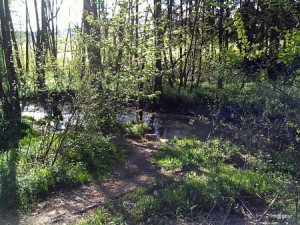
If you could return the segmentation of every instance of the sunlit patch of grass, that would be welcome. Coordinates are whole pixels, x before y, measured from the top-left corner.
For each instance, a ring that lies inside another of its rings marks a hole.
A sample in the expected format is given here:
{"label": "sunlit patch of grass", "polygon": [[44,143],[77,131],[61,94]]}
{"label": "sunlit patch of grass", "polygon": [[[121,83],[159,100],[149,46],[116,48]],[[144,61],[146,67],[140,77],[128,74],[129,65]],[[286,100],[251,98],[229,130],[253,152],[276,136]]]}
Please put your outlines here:
{"label": "sunlit patch of grass", "polygon": [[177,168],[181,169],[182,167],[182,163],[179,159],[171,157],[164,157],[166,158],[159,159],[157,160],[157,164],[158,164],[169,170],[175,170],[173,169]]}
{"label": "sunlit patch of grass", "polygon": [[176,166],[197,166],[201,167],[208,168],[215,166],[223,162],[227,159],[232,155],[238,151],[237,147],[232,145],[228,142],[216,139],[211,141],[205,142],[201,142],[197,140],[181,140],[176,138],[162,147],[155,157],[157,162],[160,166],[172,168],[172,163]]}
{"label": "sunlit patch of grass", "polygon": [[148,128],[147,124],[143,123],[139,123],[134,120],[131,120],[125,124],[125,132],[128,136],[136,138],[141,138],[146,132],[146,131]]}
{"label": "sunlit patch of grass", "polygon": [[[264,211],[276,195],[282,190],[282,198],[286,199],[291,196],[285,196],[286,191],[291,189],[284,188],[288,183],[277,176],[279,174],[266,172],[250,166],[241,168],[235,167],[226,160],[230,155],[238,153],[238,148],[227,143],[225,145],[221,140],[203,143],[195,140],[178,140],[176,139],[166,144],[156,156],[157,163],[168,172],[167,174],[160,176],[154,186],[138,188],[134,191],[108,204],[106,208],[110,218],[114,215],[121,216],[123,219],[121,224],[169,224],[170,221],[193,221],[193,219],[202,218],[211,213],[224,216],[230,207],[236,213],[240,212],[242,198],[246,201],[251,210],[261,207]],[[282,199],[272,206],[279,211],[283,209],[295,210],[296,209],[283,203]],[[204,149],[209,146],[213,147],[212,155],[207,151],[203,153]],[[210,164],[207,160],[218,158],[218,160]],[[182,165],[191,168],[187,172]],[[217,148],[221,153],[215,154]],[[163,178],[168,178],[166,183]],[[177,169],[183,169],[181,172]],[[172,180],[172,174],[175,176]]]}
{"label": "sunlit patch of grass", "polygon": [[[169,184],[167,188],[162,188],[159,201],[168,208],[174,211],[180,208],[181,212],[189,212],[191,207],[196,207],[199,212],[205,213],[209,211],[213,208],[221,210],[229,206],[229,199],[234,199],[246,196],[259,196],[267,203],[278,191],[283,189],[288,183],[286,177],[275,171],[271,171],[270,168],[275,168],[266,162],[260,164],[258,159],[254,156],[240,154],[243,150],[223,140],[218,139],[202,142],[195,140],[183,140],[175,139],[162,146],[160,150],[155,157],[156,163],[167,172],[168,177],[173,174],[175,182],[173,186]],[[244,167],[237,166],[234,156],[245,157]]]}
{"label": "sunlit patch of grass", "polygon": [[[103,205],[105,206],[101,207],[94,212],[90,214],[84,219],[74,224],[77,225],[104,225],[109,224],[113,225],[122,224],[127,224],[124,219],[124,216],[121,214],[114,214],[114,212],[112,216],[112,212],[109,209],[108,205]],[[110,202],[106,203],[109,204],[109,203]]]}
{"label": "sunlit patch of grass", "polygon": [[257,194],[262,195],[273,194],[280,189],[281,185],[278,180],[271,176],[265,173],[259,171],[255,171],[247,169],[245,170],[237,169],[229,165],[222,165],[219,170],[219,172],[215,174],[218,178],[221,183],[220,187],[228,187],[233,194],[245,195],[250,194]]}
{"label": "sunlit patch of grass", "polygon": [[85,219],[77,223],[76,225],[103,225],[108,223],[108,219],[107,212],[106,213],[105,209],[102,208],[96,211],[96,212],[89,216]]}

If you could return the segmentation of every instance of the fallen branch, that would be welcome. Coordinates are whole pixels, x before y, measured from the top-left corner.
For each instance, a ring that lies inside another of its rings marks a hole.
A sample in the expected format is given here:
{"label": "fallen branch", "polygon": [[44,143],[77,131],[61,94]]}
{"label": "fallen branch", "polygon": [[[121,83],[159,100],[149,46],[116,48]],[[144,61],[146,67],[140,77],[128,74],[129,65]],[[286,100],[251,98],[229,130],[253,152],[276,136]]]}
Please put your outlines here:
{"label": "fallen branch", "polygon": [[223,220],[221,225],[225,225],[227,221],[231,211],[232,211],[233,206],[235,201],[233,201],[235,200],[231,198],[231,203],[230,207],[225,216]]}
{"label": "fallen branch", "polygon": [[279,195],[279,193],[278,191],[274,198],[271,202],[268,207],[261,216],[260,215],[255,224],[256,225],[258,225],[261,221],[264,216],[268,213],[272,206],[275,202],[277,199]]}
{"label": "fallen branch", "polygon": [[64,214],[61,214],[51,219],[51,223],[53,224],[61,222],[63,220],[63,216],[67,213],[62,213]]}
{"label": "fallen branch", "polygon": [[244,209],[248,212],[243,214],[245,215],[249,218],[252,219],[250,218],[254,218],[254,217],[252,213],[248,208],[243,202],[240,198],[236,198],[241,204],[242,205],[242,209]]}
{"label": "fallen branch", "polygon": [[102,201],[96,203],[83,208],[77,211],[71,212],[74,214],[81,214],[85,213],[90,210],[94,209],[98,207],[102,204]]}

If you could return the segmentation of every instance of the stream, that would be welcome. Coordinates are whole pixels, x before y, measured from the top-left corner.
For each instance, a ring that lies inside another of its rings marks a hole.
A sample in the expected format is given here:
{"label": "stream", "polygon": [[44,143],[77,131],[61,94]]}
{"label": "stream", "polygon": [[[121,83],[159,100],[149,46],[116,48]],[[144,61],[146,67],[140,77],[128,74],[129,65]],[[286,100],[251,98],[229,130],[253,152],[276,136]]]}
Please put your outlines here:
{"label": "stream", "polygon": [[[180,139],[187,138],[194,138],[202,140],[206,140],[210,132],[212,132],[213,128],[211,121],[203,119],[201,120],[197,117],[182,115],[183,114],[160,113],[155,113],[153,125],[154,130],[153,133],[158,135],[160,138],[167,139],[171,139],[175,137],[182,138]],[[123,115],[121,118],[122,121],[128,121],[136,119],[136,114],[132,113],[128,113],[127,115]],[[144,111],[143,116],[143,121],[149,126],[150,117],[150,113]]]}
{"label": "stream", "polygon": [[[29,105],[25,106],[21,113],[22,117],[24,116],[33,118],[36,122],[37,121],[48,118],[51,116],[50,113],[45,110],[42,106],[35,104],[27,104]],[[60,121],[56,128],[58,130],[64,130],[67,124],[68,123],[70,122],[72,115],[69,111],[68,108],[62,110],[62,121]],[[52,122],[51,123],[54,127],[54,122]],[[72,120],[71,123],[73,123]]]}
{"label": "stream", "polygon": [[[209,134],[213,130],[213,126],[211,121],[197,118],[198,117],[187,116],[179,114],[159,113],[155,113],[153,125],[153,133],[158,135],[160,138],[169,139],[176,137],[181,138],[195,138],[203,140],[206,140]],[[49,117],[51,115],[44,108],[38,105],[34,104],[29,104],[22,110],[22,116],[32,117],[36,121]],[[58,125],[56,129],[59,130],[64,130],[71,117],[72,116],[68,110],[62,110],[62,120]],[[120,121],[126,122],[132,120],[136,118],[136,114],[131,112],[127,113],[127,114],[120,117]],[[143,121],[147,124],[149,124],[150,118],[150,113],[144,111],[143,116]]]}

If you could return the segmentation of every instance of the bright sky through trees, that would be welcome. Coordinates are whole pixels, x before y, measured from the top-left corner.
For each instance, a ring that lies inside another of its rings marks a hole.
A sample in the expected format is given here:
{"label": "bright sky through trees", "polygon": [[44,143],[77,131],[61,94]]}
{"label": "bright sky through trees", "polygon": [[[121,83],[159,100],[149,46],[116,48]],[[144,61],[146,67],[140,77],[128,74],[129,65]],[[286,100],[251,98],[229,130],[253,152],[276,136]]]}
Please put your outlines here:
{"label": "bright sky through trees", "polygon": [[[62,30],[67,28],[70,21],[72,27],[76,25],[80,25],[82,17],[82,9],[83,7],[82,0],[62,0],[62,2],[60,9],[58,13],[57,22],[58,20],[58,26],[59,30]],[[12,5],[11,5],[13,20],[15,25],[15,29],[17,30],[21,30],[25,31],[26,13],[25,0],[14,0],[16,1],[12,1]],[[32,30],[36,30],[35,12],[34,7],[34,0],[27,0],[28,2],[28,8],[31,22]],[[57,0],[59,6],[61,1],[61,0]],[[40,3],[40,0],[37,0],[38,4]]]}
{"label": "bright sky through trees", "polygon": [[[61,30],[67,29],[70,22],[71,27],[77,26],[81,26],[82,16],[83,4],[83,0],[57,0],[58,6],[62,2],[57,18],[58,24],[58,29]],[[25,31],[26,27],[25,28],[26,18],[26,13],[25,0],[15,0],[11,2],[11,6],[13,21],[15,25],[15,29]],[[30,17],[31,26],[33,30],[36,30],[36,22],[35,15],[34,0],[27,0],[28,4],[28,8]],[[107,1],[106,4],[107,10],[111,13],[115,5],[115,1]],[[143,11],[150,3],[151,5],[150,1],[140,1],[140,11]],[[38,0],[37,3],[40,4],[40,0]],[[38,6],[39,11],[40,13],[40,6]]]}

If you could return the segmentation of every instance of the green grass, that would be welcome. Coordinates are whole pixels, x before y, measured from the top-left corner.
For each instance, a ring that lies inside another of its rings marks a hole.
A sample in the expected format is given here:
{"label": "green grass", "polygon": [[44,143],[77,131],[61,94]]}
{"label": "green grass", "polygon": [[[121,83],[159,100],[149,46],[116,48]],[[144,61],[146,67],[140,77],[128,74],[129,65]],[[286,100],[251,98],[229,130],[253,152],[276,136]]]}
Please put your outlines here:
{"label": "green grass", "polygon": [[108,224],[115,225],[119,224],[121,225],[126,224],[122,215],[114,215],[112,218],[112,216],[106,207],[101,207],[101,208],[97,210],[86,218],[81,221],[77,222],[76,225],[103,225]]}
{"label": "green grass", "polygon": [[147,124],[143,123],[144,122],[139,123],[134,120],[130,120],[132,121],[127,122],[124,124],[125,128],[125,133],[130,137],[136,138],[140,138],[145,134],[148,127]]}
{"label": "green grass", "polygon": [[[266,152],[255,151],[252,153],[221,139],[210,140],[203,142],[196,140],[181,140],[176,138],[161,146],[155,157],[155,162],[161,168],[161,172],[158,176],[155,185],[147,187],[140,187],[116,200],[109,200],[96,215],[91,215],[83,224],[102,224],[96,222],[100,221],[104,224],[171,224],[176,221],[195,222],[200,222],[210,214],[220,215],[222,220],[230,207],[232,213],[243,217],[242,210],[246,210],[242,204],[246,204],[249,210],[263,213],[277,194],[280,193],[280,197],[272,205],[269,212],[277,214],[281,212],[292,216],[295,211],[294,194],[299,187],[294,179],[275,166],[279,161],[278,156],[276,164],[273,160],[266,160],[270,155]],[[114,218],[119,223],[111,223]]]}
{"label": "green grass", "polygon": [[49,195],[52,191],[58,190],[64,188],[73,187],[88,181],[92,179],[91,175],[86,169],[82,163],[65,164],[59,160],[55,165],[51,166],[44,166],[44,168],[42,164],[31,164],[31,167],[28,171],[21,166],[18,169],[17,180],[18,178],[18,189],[20,197],[20,204],[22,208],[26,209],[30,209],[32,203],[38,199],[44,198]]}
{"label": "green grass", "polygon": [[100,209],[96,211],[93,215],[89,217],[85,220],[78,223],[76,224],[81,225],[100,225],[107,224],[108,222],[108,218],[104,209]]}
{"label": "green grass", "polygon": [[198,166],[203,168],[207,168],[218,165],[222,163],[232,155],[238,151],[237,147],[231,145],[225,141],[216,139],[211,141],[205,142],[201,142],[197,140],[184,140],[174,139],[167,144],[162,147],[156,156],[156,160],[157,164],[163,167],[168,169],[172,169],[176,168],[181,169],[186,166]]}
{"label": "green grass", "polygon": [[[86,130],[82,130],[76,134],[73,132],[65,134],[64,133],[50,134],[45,136],[41,136],[31,128],[24,131],[24,137],[19,141],[18,148],[12,148],[0,154],[0,211],[4,211],[9,208],[20,208],[26,210],[30,209],[33,203],[39,199],[47,197],[53,191],[69,188],[94,180],[100,179],[108,174],[112,168],[124,158],[124,152],[120,150],[120,147],[114,143],[108,138],[103,137],[100,133],[94,133]],[[54,161],[57,150],[59,155]],[[59,144],[63,141],[63,145]]]}
{"label": "green grass", "polygon": [[[228,199],[237,199],[246,196],[253,196],[253,206],[255,206],[255,198],[260,195],[266,206],[270,199],[279,191],[283,191],[294,182],[288,175],[279,170],[276,166],[278,162],[274,165],[274,161],[261,160],[261,159],[245,154],[245,150],[229,143],[223,140],[217,139],[204,142],[193,140],[181,140],[175,139],[162,146],[155,159],[157,164],[165,170],[165,175],[171,177],[177,181],[175,185],[163,190],[162,199],[166,196],[171,196],[164,201],[164,205],[166,205],[170,208],[181,208],[181,211],[188,212],[190,207],[197,206],[200,212],[204,213],[209,211],[213,208],[221,210],[228,207]],[[237,158],[245,163],[238,166],[236,163]],[[293,187],[297,188],[297,184]]]}

